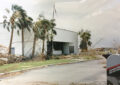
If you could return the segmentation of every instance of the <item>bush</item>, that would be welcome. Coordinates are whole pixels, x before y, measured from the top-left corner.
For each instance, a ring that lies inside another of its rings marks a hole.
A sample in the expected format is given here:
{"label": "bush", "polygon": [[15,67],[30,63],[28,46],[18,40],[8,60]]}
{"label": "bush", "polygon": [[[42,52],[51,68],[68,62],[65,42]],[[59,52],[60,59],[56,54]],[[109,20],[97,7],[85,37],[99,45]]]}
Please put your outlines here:
{"label": "bush", "polygon": [[7,62],[3,60],[0,60],[0,65],[8,64],[7,63]]}
{"label": "bush", "polygon": [[39,55],[32,58],[33,61],[42,61],[46,60],[46,58],[47,56],[43,54],[39,54]]}
{"label": "bush", "polygon": [[56,59],[60,59],[60,56],[54,56],[51,58]]}
{"label": "bush", "polygon": [[18,56],[5,54],[0,54],[0,65],[12,63],[16,63],[21,62],[24,57],[22,56]]}
{"label": "bush", "polygon": [[22,61],[24,57],[22,56],[9,55],[8,58],[8,63],[17,63]]}

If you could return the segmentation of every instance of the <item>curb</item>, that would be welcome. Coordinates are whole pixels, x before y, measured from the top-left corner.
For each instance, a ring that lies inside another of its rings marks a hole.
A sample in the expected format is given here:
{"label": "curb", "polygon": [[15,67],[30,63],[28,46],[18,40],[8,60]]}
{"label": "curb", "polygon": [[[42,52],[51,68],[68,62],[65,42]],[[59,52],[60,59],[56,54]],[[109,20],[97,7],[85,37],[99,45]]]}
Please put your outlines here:
{"label": "curb", "polygon": [[[21,70],[17,70],[4,73],[0,73],[0,79],[4,79],[2,78],[10,77],[12,73],[13,75],[19,73],[21,74],[28,71],[36,69],[40,69],[52,66],[64,65],[71,64],[75,64],[83,62],[92,61],[90,60],[85,60],[83,61],[79,61],[67,63],[51,64],[47,65],[46,65],[34,67],[33,68],[29,68]],[[9,76],[6,76],[7,75]],[[5,76],[5,77],[4,77],[4,76]]]}

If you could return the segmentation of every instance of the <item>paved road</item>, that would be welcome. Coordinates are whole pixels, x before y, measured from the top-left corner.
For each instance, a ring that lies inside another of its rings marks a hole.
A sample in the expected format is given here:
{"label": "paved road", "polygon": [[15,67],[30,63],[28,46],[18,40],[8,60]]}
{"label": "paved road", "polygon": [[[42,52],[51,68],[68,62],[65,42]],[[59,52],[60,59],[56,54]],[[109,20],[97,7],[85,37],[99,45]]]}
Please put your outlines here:
{"label": "paved road", "polygon": [[[106,64],[100,64],[103,62],[100,60],[96,60],[92,61],[84,62],[73,64],[62,65],[56,66],[52,66],[41,69],[32,70],[21,75],[14,77],[6,79],[4,79],[0,81],[0,85],[48,85],[47,82],[49,82],[49,85],[52,85],[52,83],[58,83],[60,85],[67,85],[72,82],[77,82],[75,83],[84,82],[96,82],[94,81],[102,82],[106,80],[106,73],[104,68],[102,67]],[[38,83],[43,83],[41,84]]]}

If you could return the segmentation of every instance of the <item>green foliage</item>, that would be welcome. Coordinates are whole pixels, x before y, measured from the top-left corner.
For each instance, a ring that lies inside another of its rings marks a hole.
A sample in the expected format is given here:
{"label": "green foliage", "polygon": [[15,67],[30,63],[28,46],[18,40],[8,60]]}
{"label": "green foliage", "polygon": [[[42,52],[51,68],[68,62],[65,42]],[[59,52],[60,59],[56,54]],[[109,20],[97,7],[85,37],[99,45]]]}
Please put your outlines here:
{"label": "green foliage", "polygon": [[43,40],[43,47],[42,54],[44,50],[44,42],[45,40],[50,41],[48,40],[53,40],[53,36],[57,34],[56,30],[54,30],[55,25],[56,27],[55,20],[56,19],[53,19],[49,20],[44,17],[45,16],[39,15],[39,17],[37,21],[33,24],[33,30],[35,35],[37,39],[39,39]]}
{"label": "green foliage", "polygon": [[[24,9],[23,10],[21,6],[16,5],[12,5],[12,9],[11,7],[12,11],[12,15],[8,21],[8,17],[7,16],[3,16],[4,20],[3,22],[3,26],[5,29],[6,27],[9,32],[11,27],[11,29],[15,29],[17,26],[20,30],[26,28],[27,28],[29,32],[31,27],[32,27],[32,23],[33,19],[31,17],[27,16],[26,11]],[[11,13],[10,12],[7,8],[6,11],[7,13]],[[19,34],[19,30],[17,30],[18,36]]]}
{"label": "green foliage", "polygon": [[57,33],[55,29],[54,29],[56,25],[55,23],[55,19],[51,19],[50,22],[50,38],[52,42],[54,35],[57,35]]}
{"label": "green foliage", "polygon": [[[16,21],[20,18],[20,11],[19,11],[21,7],[17,5],[12,5],[12,14],[9,18],[9,20],[7,16],[2,17],[4,18],[3,25],[4,28],[8,28],[7,29],[9,32],[11,28],[11,36],[9,46],[9,52],[7,53],[11,54],[11,50],[13,38],[14,29],[16,29],[17,23]],[[7,8],[6,11],[7,13],[11,13],[10,12]],[[18,34],[20,33],[18,32],[17,32]]]}
{"label": "green foliage", "polygon": [[26,11],[21,8],[22,9],[18,11],[20,12],[20,17],[17,19],[16,23],[17,27],[21,30],[22,29],[27,29],[29,32],[32,26],[32,23],[33,19],[31,17],[27,16],[26,12],[24,12]]}
{"label": "green foliage", "polygon": [[[45,16],[40,15],[38,19],[39,20],[34,23],[32,23],[33,19],[27,15],[26,11],[20,6],[16,5],[12,5],[12,8],[11,9],[13,13],[8,22],[7,19],[8,21],[7,16],[2,17],[4,18],[3,25],[5,29],[6,27],[9,32],[11,27],[11,29],[13,29],[20,28],[18,29],[17,30],[17,31],[18,36],[20,32],[18,31],[22,30],[22,54],[24,57],[24,29],[27,29],[28,31],[32,30],[30,29],[33,28],[34,33],[37,39],[39,39],[43,40],[43,44],[45,41],[45,40],[49,40],[47,41],[51,40],[52,42],[54,35],[57,35],[57,33],[55,29],[53,28],[56,26],[55,21],[55,19],[53,19],[49,20],[44,17]],[[10,12],[7,8],[6,11],[7,13],[11,13]],[[11,38],[11,42],[12,44],[12,40]],[[13,37],[13,34],[12,35]]]}
{"label": "green foliage", "polygon": [[80,47],[82,51],[87,51],[88,50],[88,46],[91,46],[92,44],[91,40],[90,42],[91,36],[91,32],[87,30],[86,31],[82,30],[78,33],[80,36],[81,40]]}
{"label": "green foliage", "polygon": [[[15,29],[17,24],[16,25],[16,21],[20,16],[20,12],[19,14],[18,7],[20,6],[16,5],[12,5],[12,15],[8,18],[6,15],[2,17],[4,18],[3,25],[4,28],[7,28],[8,31],[10,31],[10,27],[12,29]],[[8,14],[11,12],[7,9],[5,9]]]}
{"label": "green foliage", "polygon": [[44,39],[49,39],[51,36],[54,37],[52,36],[57,34],[56,30],[54,30],[54,27],[57,25],[53,22],[56,20],[53,19],[49,20],[44,18],[44,16],[40,16],[37,22],[34,23],[34,25],[33,29],[37,36],[38,37],[43,40]]}
{"label": "green foliage", "polygon": [[19,31],[20,29],[22,32],[21,31],[22,35],[21,33],[22,39],[22,56],[24,56],[24,29],[27,29],[29,32],[32,27],[32,23],[33,19],[27,15],[26,11],[20,6],[14,5],[12,7],[13,12],[14,11],[18,11],[16,13],[20,16],[16,19],[15,23],[17,28],[18,26],[19,30],[16,30],[18,31],[17,32],[19,35]]}
{"label": "green foliage", "polygon": [[38,19],[33,25],[33,30],[37,38],[38,38],[42,40],[46,39],[48,36],[48,32],[50,29],[50,24],[49,20],[45,19],[43,15],[42,17],[41,14]]}

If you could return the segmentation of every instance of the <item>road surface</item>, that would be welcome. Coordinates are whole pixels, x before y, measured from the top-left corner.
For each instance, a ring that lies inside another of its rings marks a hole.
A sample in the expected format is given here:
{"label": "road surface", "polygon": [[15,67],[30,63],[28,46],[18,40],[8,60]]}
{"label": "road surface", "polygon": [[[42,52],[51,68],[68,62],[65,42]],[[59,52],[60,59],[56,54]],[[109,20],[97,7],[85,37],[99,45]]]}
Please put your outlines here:
{"label": "road surface", "polygon": [[106,65],[104,64],[102,64],[102,60],[93,60],[95,61],[79,62],[81,63],[70,64],[54,66],[47,67],[45,68],[32,70],[24,73],[21,75],[14,77],[6,79],[4,79],[0,81],[0,85],[68,85],[73,82],[77,83],[84,82],[102,82],[106,81],[106,73],[105,68],[102,67]]}

